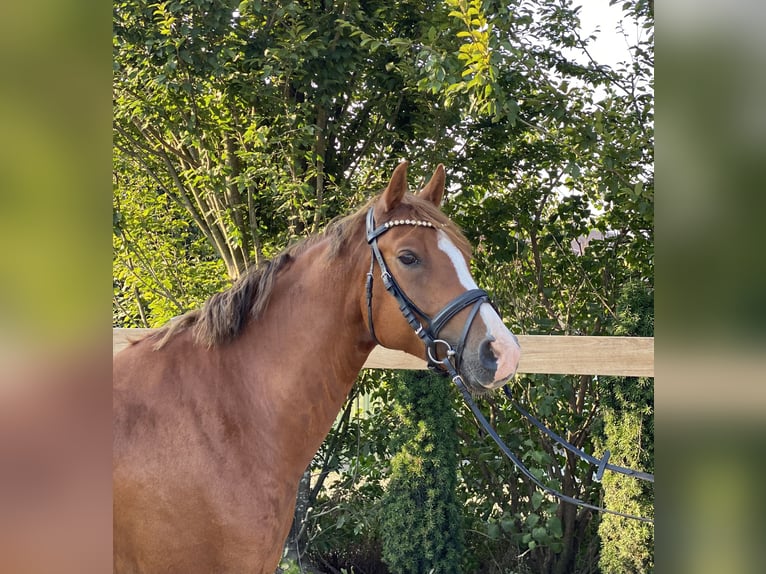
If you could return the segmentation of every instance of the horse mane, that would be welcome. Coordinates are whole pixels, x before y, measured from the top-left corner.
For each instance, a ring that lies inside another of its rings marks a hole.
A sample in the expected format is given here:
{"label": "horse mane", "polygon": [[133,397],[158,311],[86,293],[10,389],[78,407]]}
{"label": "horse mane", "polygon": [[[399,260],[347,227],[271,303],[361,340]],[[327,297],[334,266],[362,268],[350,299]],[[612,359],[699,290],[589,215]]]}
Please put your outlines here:
{"label": "horse mane", "polygon": [[[228,289],[210,296],[200,309],[193,310],[173,319],[163,327],[144,338],[154,340],[153,350],[160,350],[177,333],[191,328],[195,342],[208,348],[230,342],[239,335],[249,320],[257,320],[268,306],[278,274],[289,266],[300,253],[321,240],[328,239],[330,243],[328,258],[333,259],[343,254],[355,235],[364,229],[366,213],[378,198],[374,197],[353,214],[333,219],[326,227],[324,232],[306,238],[290,246],[273,259],[263,261],[259,266],[250,268]],[[413,217],[430,221],[438,228],[443,230],[465,255],[470,256],[471,247],[459,228],[432,204],[408,193],[402,203],[411,209]],[[375,223],[380,226],[386,220]]]}

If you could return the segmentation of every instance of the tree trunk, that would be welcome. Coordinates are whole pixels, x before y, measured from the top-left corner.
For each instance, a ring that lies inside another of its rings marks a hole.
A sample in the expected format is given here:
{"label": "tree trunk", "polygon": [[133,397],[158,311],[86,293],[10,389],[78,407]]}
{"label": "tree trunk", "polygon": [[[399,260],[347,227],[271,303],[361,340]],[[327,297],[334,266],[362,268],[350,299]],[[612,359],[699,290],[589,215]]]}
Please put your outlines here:
{"label": "tree trunk", "polygon": [[291,528],[290,533],[285,543],[285,552],[287,559],[299,564],[306,549],[305,535],[307,526],[306,522],[310,505],[311,481],[311,467],[309,466],[304,472],[299,483],[296,499],[296,503],[293,524]]}

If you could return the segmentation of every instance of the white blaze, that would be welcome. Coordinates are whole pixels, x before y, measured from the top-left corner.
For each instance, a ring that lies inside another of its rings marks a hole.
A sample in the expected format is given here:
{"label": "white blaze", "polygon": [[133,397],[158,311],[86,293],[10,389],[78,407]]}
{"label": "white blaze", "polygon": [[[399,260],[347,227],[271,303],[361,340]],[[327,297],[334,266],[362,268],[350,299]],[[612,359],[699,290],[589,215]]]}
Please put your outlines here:
{"label": "white blaze", "polygon": [[[480,314],[487,329],[487,337],[492,337],[496,340],[490,345],[498,361],[496,375],[496,380],[502,379],[515,373],[520,355],[520,349],[516,338],[503,323],[501,318],[490,304],[484,302],[480,308]],[[472,277],[465,259],[460,251],[443,230],[438,230],[438,240],[437,245],[450,259],[462,286],[467,290],[479,289]]]}

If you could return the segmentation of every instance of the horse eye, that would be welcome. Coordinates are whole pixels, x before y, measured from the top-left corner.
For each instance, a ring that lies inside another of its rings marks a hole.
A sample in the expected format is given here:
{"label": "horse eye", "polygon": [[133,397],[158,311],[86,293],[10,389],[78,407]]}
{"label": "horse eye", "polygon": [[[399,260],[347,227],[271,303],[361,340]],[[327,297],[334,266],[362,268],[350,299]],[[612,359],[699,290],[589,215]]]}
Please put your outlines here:
{"label": "horse eye", "polygon": [[413,253],[409,252],[404,252],[398,255],[398,259],[402,264],[406,266],[410,266],[415,264],[419,262],[417,258]]}

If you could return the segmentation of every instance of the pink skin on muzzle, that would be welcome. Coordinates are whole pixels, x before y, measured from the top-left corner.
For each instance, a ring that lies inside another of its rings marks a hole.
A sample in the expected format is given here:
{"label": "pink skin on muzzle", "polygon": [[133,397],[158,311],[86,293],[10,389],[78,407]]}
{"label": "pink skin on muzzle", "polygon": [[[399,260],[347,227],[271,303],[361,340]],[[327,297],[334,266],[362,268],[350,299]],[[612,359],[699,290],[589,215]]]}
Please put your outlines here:
{"label": "pink skin on muzzle", "polygon": [[515,337],[505,328],[507,335],[500,337],[495,335],[496,339],[490,346],[497,360],[497,369],[495,375],[495,382],[505,382],[516,373],[520,359],[521,351],[520,347]]}

